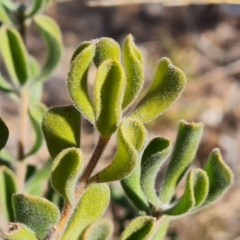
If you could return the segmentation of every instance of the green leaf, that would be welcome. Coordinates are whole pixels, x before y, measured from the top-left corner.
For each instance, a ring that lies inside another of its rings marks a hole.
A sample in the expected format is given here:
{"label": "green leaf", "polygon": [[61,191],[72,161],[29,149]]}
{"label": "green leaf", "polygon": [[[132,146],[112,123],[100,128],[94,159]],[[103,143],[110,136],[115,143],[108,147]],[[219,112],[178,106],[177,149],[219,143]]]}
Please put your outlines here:
{"label": "green leaf", "polygon": [[28,58],[28,59],[29,75],[32,80],[36,78],[34,77],[38,77],[36,76],[39,75],[40,71],[40,67],[37,61],[33,56],[29,55]]}
{"label": "green leaf", "polygon": [[37,27],[45,41],[47,45],[48,50],[48,54],[47,59],[39,75],[37,76],[35,81],[42,81],[49,77],[57,66],[60,60],[61,60],[62,52],[62,37],[61,32],[56,22],[51,18],[47,16],[43,15],[38,15],[34,17],[34,21]]}
{"label": "green leaf", "polygon": [[142,54],[141,53],[134,43],[133,38],[131,34],[129,34],[125,40],[124,44],[123,45],[123,50],[124,54],[123,57],[125,68],[127,81],[126,82],[126,86],[123,104],[123,109],[126,108],[135,100],[143,86],[144,80],[144,70]]}
{"label": "green leaf", "polygon": [[4,161],[8,163],[16,161],[16,159],[5,149],[7,148],[5,148],[1,150],[0,155],[0,161]]}
{"label": "green leaf", "polygon": [[83,169],[84,165],[83,155],[80,149],[74,148],[68,148],[59,153],[56,158],[55,158],[53,163],[52,170],[51,181],[54,188],[64,199],[67,203],[69,203],[73,204],[74,200],[75,189],[77,181]]}
{"label": "green leaf", "polygon": [[32,196],[26,193],[22,194],[14,194],[12,197],[12,201],[14,213],[15,220],[20,223],[24,224],[28,227],[35,232],[37,238],[43,239],[53,225],[58,223],[60,219],[60,214],[59,210],[56,205],[43,198]]}
{"label": "green leaf", "polygon": [[155,230],[151,238],[151,240],[164,240],[167,233],[168,228],[171,218],[172,217],[166,216],[162,216],[160,220],[158,221],[156,225]]}
{"label": "green leaf", "polygon": [[144,151],[142,158],[141,169],[141,186],[144,193],[150,203],[156,208],[158,208],[159,204],[159,199],[156,193],[155,186],[155,181],[157,174],[160,169],[161,166],[166,159],[170,153],[172,149],[172,144],[170,140],[166,138],[162,137],[157,137],[152,140],[149,144]]}
{"label": "green leaf", "polygon": [[52,159],[54,159],[62,150],[73,147],[80,148],[80,131],[81,119],[80,114],[73,106],[69,105],[70,106],[64,106],[54,107],[48,110],[43,119],[42,126],[43,133],[47,144],[48,149]]}
{"label": "green leaf", "polygon": [[104,38],[96,39],[94,41],[96,45],[96,50],[95,54],[94,59],[93,59],[96,66],[99,67],[105,60],[109,59],[116,60],[120,62],[121,58],[121,52],[119,44],[111,38],[103,37]]}
{"label": "green leaf", "polygon": [[27,55],[27,51],[20,35],[17,31],[17,30],[12,27],[8,26],[2,26],[0,30],[0,48],[2,56],[9,73],[14,84],[23,86],[27,81],[28,79],[28,72]]}
{"label": "green leaf", "polygon": [[108,240],[111,236],[113,232],[113,223],[106,219],[101,219],[93,223],[88,227],[86,229],[83,234],[79,240]]}
{"label": "green leaf", "polygon": [[148,240],[151,234],[154,229],[155,222],[155,218],[148,216],[142,216],[136,218],[127,226],[122,235],[120,239],[123,240]]}
{"label": "green leaf", "polygon": [[182,120],[179,125],[177,138],[173,152],[167,171],[163,180],[162,186],[160,192],[160,201],[163,203],[169,203],[175,192],[175,188],[194,158],[201,138],[203,129],[203,123],[189,123],[183,120]]}
{"label": "green leaf", "polygon": [[122,103],[125,85],[125,77],[123,69],[121,65],[118,61],[109,59],[105,61],[99,66],[96,78],[95,85],[95,92],[94,96],[95,102],[95,110],[96,124],[99,131],[103,137],[110,138],[111,134],[115,132],[120,122],[122,114]]}
{"label": "green leaf", "polygon": [[7,12],[2,2],[0,2],[0,22],[2,23],[6,23],[11,24],[12,22],[11,18],[9,17]]}
{"label": "green leaf", "polygon": [[28,18],[32,17],[37,14],[41,12],[42,12],[43,8],[46,3],[45,4],[46,0],[32,0],[32,2],[28,7],[26,10],[25,15],[26,18]]}
{"label": "green leaf", "polygon": [[146,130],[141,122],[134,119],[128,119],[122,120],[122,122],[118,129],[118,148],[113,161],[109,166],[104,169],[94,176],[91,180],[98,182],[107,182],[119,180],[127,177],[133,170],[137,166],[139,159],[139,155],[145,143],[146,135]]}
{"label": "green leaf", "polygon": [[70,239],[74,240],[78,240],[80,236],[84,230],[88,225],[101,218],[105,212],[110,200],[110,191],[108,185],[104,183],[99,184],[92,184],[86,189],[78,203],[76,209],[73,213],[63,234],[60,240],[68,240]]}
{"label": "green leaf", "polygon": [[188,212],[193,209],[193,208],[202,204],[206,198],[208,194],[209,188],[209,182],[207,174],[202,170],[200,169],[194,169],[189,172],[189,173],[187,177],[185,189],[183,196],[169,207],[163,211],[164,214],[176,216],[184,214]]}
{"label": "green leaf", "polygon": [[13,221],[13,211],[11,203],[11,199],[12,195],[13,194],[17,192],[17,180],[13,172],[8,168],[4,166],[0,166],[0,187],[1,191],[0,198],[0,206],[1,212],[5,218],[5,219],[9,221]]}
{"label": "green leaf", "polygon": [[4,121],[3,121],[1,117],[0,118],[0,134],[1,132],[0,137],[0,150],[6,145],[9,135],[9,131],[7,126]]}
{"label": "green leaf", "polygon": [[15,223],[11,223],[9,224],[10,232],[6,234],[4,234],[4,237],[9,240],[37,240],[37,239],[33,231],[23,224]]}
{"label": "green leaf", "polygon": [[159,63],[157,69],[154,79],[147,93],[129,116],[137,118],[144,123],[151,121],[156,118],[164,112],[180,95],[184,89],[186,84],[186,78],[184,73],[178,68],[173,65],[170,60],[166,58],[162,58]]}
{"label": "green leaf", "polygon": [[70,69],[68,77],[68,88],[71,99],[76,108],[80,111],[83,116],[93,123],[95,118],[92,103],[89,96],[87,83],[88,71],[90,65],[93,59],[95,52],[95,45],[88,42],[83,42],[78,48],[73,55]]}
{"label": "green leaf", "polygon": [[3,5],[9,10],[14,11],[17,9],[17,8],[16,4],[11,1],[12,0],[1,0]]}
{"label": "green leaf", "polygon": [[1,74],[0,72],[0,90],[5,92],[8,93],[13,92],[13,86],[12,88],[11,84],[8,83]]}
{"label": "green leaf", "polygon": [[233,174],[231,170],[226,164],[223,160],[219,149],[215,148],[217,149],[213,149],[209,156],[206,164],[204,167],[204,169],[207,173],[209,180],[210,187],[208,196],[207,197],[203,205],[204,206],[212,202],[220,197],[227,189],[233,182]]}

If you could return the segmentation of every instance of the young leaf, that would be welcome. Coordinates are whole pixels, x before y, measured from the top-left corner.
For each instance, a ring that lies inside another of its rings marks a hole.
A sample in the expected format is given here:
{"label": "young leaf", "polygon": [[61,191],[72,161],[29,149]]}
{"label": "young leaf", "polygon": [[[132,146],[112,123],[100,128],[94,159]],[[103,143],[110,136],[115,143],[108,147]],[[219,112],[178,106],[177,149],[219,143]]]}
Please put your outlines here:
{"label": "young leaf", "polygon": [[94,93],[95,101],[95,109],[96,125],[99,131],[103,137],[110,138],[111,134],[115,132],[119,123],[121,119],[122,111],[122,103],[125,85],[125,77],[124,72],[120,63],[116,60],[109,59],[105,61],[99,66],[96,78],[95,85],[95,95]]}
{"label": "young leaf", "polygon": [[10,0],[1,0],[2,4],[9,10],[11,11],[15,11],[17,8],[16,4]]}
{"label": "young leaf", "polygon": [[163,211],[164,214],[176,216],[184,214],[188,212],[194,208],[194,207],[199,205],[204,202],[207,196],[209,189],[209,182],[207,174],[202,170],[200,169],[195,169],[190,171],[187,177],[185,189],[183,196],[175,203],[173,203],[173,205]]}
{"label": "young leaf", "polygon": [[157,137],[152,140],[149,144],[144,151],[142,158],[141,169],[141,186],[144,193],[150,203],[157,208],[159,205],[159,199],[156,193],[155,186],[155,181],[157,174],[160,169],[161,166],[166,159],[170,153],[172,149],[172,144],[170,140],[166,138],[161,137]]}
{"label": "young leaf", "polygon": [[167,233],[168,228],[171,218],[172,217],[166,216],[162,216],[160,220],[158,221],[156,226],[155,229],[155,230],[151,238],[151,240],[164,240]]}
{"label": "young leaf", "polygon": [[83,234],[79,240],[108,240],[111,236],[113,232],[113,224],[109,220],[103,219],[101,219],[93,223],[88,227],[86,229]]}
{"label": "young leaf", "polygon": [[13,215],[13,211],[11,203],[11,195],[17,192],[17,180],[13,172],[8,168],[4,166],[1,166],[0,169],[0,187],[1,191],[0,198],[0,207],[1,211],[5,218],[6,219],[9,221],[13,221],[14,220]]}
{"label": "young leaf", "polygon": [[155,223],[155,219],[153,217],[147,216],[143,216],[136,218],[127,226],[122,235],[120,239],[123,240],[148,240],[154,228]]}
{"label": "young leaf", "polygon": [[68,77],[68,88],[70,96],[74,105],[81,113],[86,118],[91,122],[94,123],[94,117],[95,119],[92,103],[89,96],[88,91],[87,84],[88,70],[94,56],[95,52],[95,45],[88,42],[83,42],[78,48],[73,55],[72,61],[71,62],[71,66]]}
{"label": "young leaf", "polygon": [[210,186],[209,193],[203,205],[204,206],[212,202],[222,195],[231,184],[232,184],[233,180],[233,174],[229,167],[227,166],[223,160],[220,152],[219,149],[213,149],[209,156],[206,164],[204,168],[204,169],[207,173],[209,180]]}
{"label": "young leaf", "polygon": [[[29,76],[31,80],[35,79],[40,72],[40,67],[37,61],[33,56],[29,55],[28,58],[29,75]],[[43,84],[41,83],[37,85],[40,86],[40,84]]]}
{"label": "young leaf", "polygon": [[40,74],[36,77],[36,81],[41,81],[47,78],[51,74],[58,64],[61,58],[62,52],[62,37],[61,32],[56,22],[51,18],[47,16],[43,15],[38,15],[34,17],[34,21],[41,34],[46,42],[48,49],[48,56],[43,68],[40,72]]}
{"label": "young leaf", "polygon": [[8,93],[13,92],[13,86],[12,88],[11,84],[8,83],[4,78],[0,72],[0,90],[5,92]]}
{"label": "young leaf", "polygon": [[9,240],[37,240],[37,238],[34,233],[33,231],[23,224],[17,223],[11,223],[9,224],[10,232],[6,234],[4,234],[4,237]]}
{"label": "young leaf", "polygon": [[28,79],[28,74],[27,53],[26,49],[20,34],[13,27],[7,26],[2,26],[0,30],[0,48],[3,59],[8,70],[8,72],[14,84],[19,85],[24,85]]}
{"label": "young leaf", "polygon": [[113,161],[110,165],[94,176],[91,180],[98,182],[108,182],[122,179],[127,177],[131,173],[138,163],[139,155],[144,145],[146,137],[146,130],[141,122],[134,119],[129,118],[122,121],[121,125],[119,126],[118,133],[118,148],[115,156]]}
{"label": "young leaf", "polygon": [[76,147],[76,148],[80,147],[80,131],[81,119],[80,114],[73,106],[69,105],[70,106],[64,106],[54,107],[48,110],[43,119],[42,126],[43,132],[47,145],[50,154],[53,160],[62,150],[67,148]]}
{"label": "young leaf", "polygon": [[96,46],[96,50],[95,54],[94,59],[93,59],[96,66],[99,67],[105,60],[110,59],[115,60],[120,62],[121,58],[121,56],[120,47],[118,43],[112,39],[111,38],[103,37],[104,38],[96,39],[95,42]]}
{"label": "young leaf", "polygon": [[78,240],[84,230],[88,225],[101,218],[105,212],[110,200],[110,191],[108,185],[104,183],[100,184],[92,184],[86,189],[78,203],[76,209],[73,213],[63,234],[60,240],[67,240],[71,239],[74,240]]}
{"label": "young leaf", "polygon": [[136,98],[138,94],[142,88],[144,81],[143,63],[143,59],[141,53],[134,43],[133,38],[131,34],[129,34],[126,39],[123,46],[123,57],[125,68],[127,81],[126,82],[126,86],[123,104],[123,109],[128,107]]}
{"label": "young leaf", "polygon": [[54,188],[64,199],[67,203],[73,203],[74,199],[75,188],[76,186],[77,180],[83,169],[84,165],[83,155],[80,149],[74,148],[68,148],[59,153],[55,159],[54,160],[52,168],[52,172],[51,181]]}
{"label": "young leaf", "polygon": [[35,15],[40,12],[41,12],[42,9],[45,2],[45,0],[32,0],[32,2],[28,7],[26,10],[25,14],[26,18],[29,18]]}
{"label": "young leaf", "polygon": [[8,16],[7,11],[6,11],[4,6],[2,2],[0,2],[0,22],[2,23],[6,23],[11,24],[12,22],[10,17]]}
{"label": "young leaf", "polygon": [[15,220],[20,223],[22,223],[35,232],[37,238],[43,239],[51,227],[55,224],[57,224],[60,218],[60,214],[59,210],[56,205],[43,198],[32,196],[26,193],[22,194],[14,194],[12,197],[12,201],[14,213]]}
{"label": "young leaf", "polygon": [[162,58],[159,63],[157,69],[153,82],[145,96],[143,98],[130,115],[132,117],[136,117],[144,123],[151,121],[163,113],[179,96],[182,92],[185,87],[186,83],[186,78],[184,73],[178,68],[173,65],[170,60],[166,58]]}
{"label": "young leaf", "polygon": [[9,136],[9,132],[8,128],[5,123],[0,116],[0,134],[1,132],[0,137],[0,150],[5,146]]}
{"label": "young leaf", "polygon": [[179,125],[178,133],[175,145],[171,159],[166,173],[164,178],[160,192],[160,201],[163,203],[170,203],[171,199],[174,194],[176,186],[193,160],[195,156],[202,134],[203,128],[203,123],[189,123],[185,121],[181,121]]}

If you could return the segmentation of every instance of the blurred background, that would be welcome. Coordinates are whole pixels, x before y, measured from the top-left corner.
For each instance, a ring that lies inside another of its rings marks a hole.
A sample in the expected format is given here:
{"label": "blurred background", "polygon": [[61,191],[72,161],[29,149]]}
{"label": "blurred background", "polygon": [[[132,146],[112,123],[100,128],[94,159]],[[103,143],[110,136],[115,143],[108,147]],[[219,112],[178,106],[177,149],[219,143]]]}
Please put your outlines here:
{"label": "blurred background", "polygon": [[[168,234],[167,239],[178,240],[240,240],[240,99],[240,5],[235,4],[200,4],[191,5],[189,1],[163,1],[171,6],[161,5],[160,0],[153,3],[144,3],[140,0],[136,1],[78,1],[62,0],[54,2],[48,10],[47,14],[53,17],[61,27],[65,49],[61,63],[52,77],[45,83],[43,101],[48,107],[69,104],[70,102],[66,86],[67,77],[71,56],[78,45],[83,41],[105,36],[110,37],[121,43],[129,33],[133,34],[136,43],[143,53],[145,61],[145,87],[149,86],[153,78],[157,64],[160,58],[165,56],[170,58],[176,66],[180,67],[187,74],[188,84],[183,94],[162,116],[147,126],[150,131],[149,140],[157,135],[164,135],[175,141],[179,120],[184,119],[188,121],[202,121],[205,125],[203,137],[193,167],[202,167],[212,149],[218,146],[221,150],[224,159],[233,171],[235,176],[234,185],[229,189],[227,194],[215,203],[200,212],[172,221]],[[27,43],[30,52],[44,62],[46,50],[42,40],[33,27],[28,34]],[[1,93],[1,101],[2,115],[9,125],[10,131],[16,132],[18,125],[14,117],[17,112],[16,106]],[[92,127],[88,122],[84,121],[82,146],[88,159],[93,148],[96,135]],[[109,213],[109,217],[114,218],[117,226],[129,213],[117,203],[112,203],[113,214]],[[116,144],[113,140],[103,156],[106,160],[105,163],[112,159]],[[45,147],[37,157],[40,164],[49,157]],[[12,133],[7,147],[14,150],[14,133]],[[183,190],[183,183],[179,183],[179,195]],[[94,79],[94,71],[90,76],[90,85]],[[120,227],[116,227],[116,233]],[[159,178],[163,175],[161,171]],[[199,1],[203,3],[208,1]]]}

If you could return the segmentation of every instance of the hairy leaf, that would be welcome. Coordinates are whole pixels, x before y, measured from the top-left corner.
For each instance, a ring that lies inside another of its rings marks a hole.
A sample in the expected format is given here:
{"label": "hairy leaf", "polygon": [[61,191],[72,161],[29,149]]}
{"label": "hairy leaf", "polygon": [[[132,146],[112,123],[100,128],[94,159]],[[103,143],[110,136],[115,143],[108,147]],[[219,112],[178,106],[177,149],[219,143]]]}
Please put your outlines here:
{"label": "hairy leaf", "polygon": [[70,69],[68,77],[68,88],[70,96],[74,105],[81,113],[86,118],[91,122],[94,123],[95,119],[93,107],[90,98],[88,91],[87,84],[88,70],[94,56],[96,45],[89,42],[83,42],[78,48],[73,55]]}
{"label": "hairy leaf", "polygon": [[6,144],[9,136],[9,132],[8,128],[5,123],[0,116],[0,151]]}
{"label": "hairy leaf", "polygon": [[55,159],[54,160],[52,168],[52,172],[51,181],[54,188],[64,199],[67,203],[73,203],[74,201],[74,196],[77,180],[83,169],[84,165],[83,155],[80,149],[74,148],[68,148],[59,153]]}
{"label": "hairy leaf", "polygon": [[83,234],[79,240],[108,240],[111,236],[113,232],[113,225],[111,221],[105,219],[101,219],[93,223],[88,227],[86,229]]}
{"label": "hairy leaf", "polygon": [[176,186],[193,160],[195,156],[202,134],[203,128],[203,123],[189,123],[185,121],[181,121],[179,125],[178,133],[175,145],[171,159],[166,173],[164,178],[160,192],[160,201],[163,203],[170,203],[171,199],[174,194]]}
{"label": "hairy leaf", "polygon": [[108,182],[122,179],[127,177],[131,173],[138,163],[139,159],[139,155],[145,143],[146,135],[146,130],[141,122],[134,119],[129,118],[122,121],[121,125],[119,126],[118,133],[118,148],[113,161],[110,165],[97,174],[92,178],[92,181],[101,182]]}
{"label": "hairy leaf", "polygon": [[155,219],[153,217],[147,216],[142,216],[136,218],[127,226],[122,235],[120,239],[123,240],[148,240],[154,228],[155,223]]}
{"label": "hairy leaf", "polygon": [[32,196],[26,193],[22,194],[14,194],[12,197],[12,201],[14,213],[15,220],[20,223],[24,224],[35,232],[37,238],[43,239],[51,227],[55,224],[57,224],[60,218],[60,214],[59,210],[56,205],[43,198]]}
{"label": "hairy leaf", "polygon": [[155,230],[151,238],[151,240],[164,240],[165,238],[171,218],[172,217],[167,216],[163,216],[157,223],[157,224],[155,228]]}
{"label": "hairy leaf", "polygon": [[119,44],[111,38],[103,37],[104,38],[96,39],[94,40],[96,45],[96,52],[93,60],[94,60],[95,65],[98,67],[106,60],[108,59],[112,59],[116,60],[120,62],[121,55],[120,48]]}
{"label": "hairy leaf", "polygon": [[13,221],[14,220],[13,215],[13,211],[11,203],[11,195],[17,192],[17,181],[16,177],[12,171],[8,168],[4,166],[0,166],[0,187],[1,191],[0,198],[0,206],[1,212],[4,216],[6,220],[11,221]]}
{"label": "hairy leaf", "polygon": [[69,106],[54,107],[48,110],[43,119],[42,126],[43,132],[47,145],[50,154],[53,160],[62,150],[67,148],[76,147],[76,148],[80,147],[80,131],[81,119],[80,114],[73,106],[69,105]]}
{"label": "hairy leaf", "polygon": [[144,151],[142,158],[141,169],[141,186],[144,193],[148,200],[153,206],[157,208],[159,205],[159,199],[156,193],[155,186],[155,181],[157,174],[160,169],[161,166],[166,159],[170,153],[172,149],[172,144],[170,140],[166,138],[162,137],[157,137],[152,140],[149,144]]}
{"label": "hairy leaf", "polygon": [[179,96],[182,92],[185,87],[186,83],[186,78],[184,73],[178,68],[173,65],[170,60],[166,58],[162,58],[159,63],[157,69],[154,79],[147,93],[133,111],[130,115],[132,117],[136,117],[144,123],[151,121],[163,113]]}
{"label": "hairy leaf", "polygon": [[47,45],[48,50],[48,54],[47,59],[39,75],[37,76],[35,81],[41,81],[46,79],[51,74],[58,64],[61,59],[62,53],[62,37],[61,32],[56,22],[51,18],[47,16],[43,15],[38,15],[34,17],[34,21],[37,27],[45,41]]}
{"label": "hairy leaf", "polygon": [[14,84],[19,85],[23,85],[27,82],[28,78],[28,72],[27,55],[27,51],[20,35],[17,30],[12,27],[3,25],[0,30],[0,49],[1,53],[9,74]]}
{"label": "hairy leaf", "polygon": [[125,85],[125,77],[124,72],[121,65],[118,61],[109,59],[105,61],[99,66],[96,78],[95,85],[95,109],[96,125],[98,129],[102,136],[107,138],[111,136],[111,134],[115,132],[119,123],[121,119],[122,111],[122,103]]}
{"label": "hairy leaf", "polygon": [[128,107],[136,98],[141,89],[142,89],[144,81],[144,77],[143,60],[140,50],[138,49],[134,43],[133,38],[131,34],[129,34],[125,40],[123,47],[123,53],[124,53],[123,57],[125,68],[127,81],[126,82],[126,86],[123,104],[123,109]]}
{"label": "hairy leaf", "polygon": [[110,191],[108,185],[104,183],[99,184],[93,184],[88,187],[83,194],[77,205],[76,209],[73,213],[63,234],[61,238],[62,240],[66,240],[73,239],[73,240],[78,239],[84,230],[88,225],[101,218],[105,212],[110,200]]}

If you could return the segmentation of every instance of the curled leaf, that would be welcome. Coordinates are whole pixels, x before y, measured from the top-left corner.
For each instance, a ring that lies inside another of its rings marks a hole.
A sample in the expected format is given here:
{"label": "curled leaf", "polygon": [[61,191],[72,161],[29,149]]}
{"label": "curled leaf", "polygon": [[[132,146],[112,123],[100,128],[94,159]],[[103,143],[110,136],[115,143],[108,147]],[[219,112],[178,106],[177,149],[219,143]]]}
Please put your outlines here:
{"label": "curled leaf", "polygon": [[170,60],[166,58],[162,58],[159,63],[157,69],[154,79],[147,93],[146,94],[130,115],[132,117],[136,117],[144,123],[151,121],[163,113],[179,96],[182,92],[185,87],[186,83],[186,78],[184,73],[178,68],[173,65]]}
{"label": "curled leaf", "polygon": [[193,160],[195,156],[202,134],[203,128],[203,123],[189,123],[185,121],[181,121],[179,125],[178,133],[176,141],[171,159],[166,173],[164,178],[160,192],[160,201],[163,203],[169,203],[173,195],[174,195],[175,189],[178,183]]}

